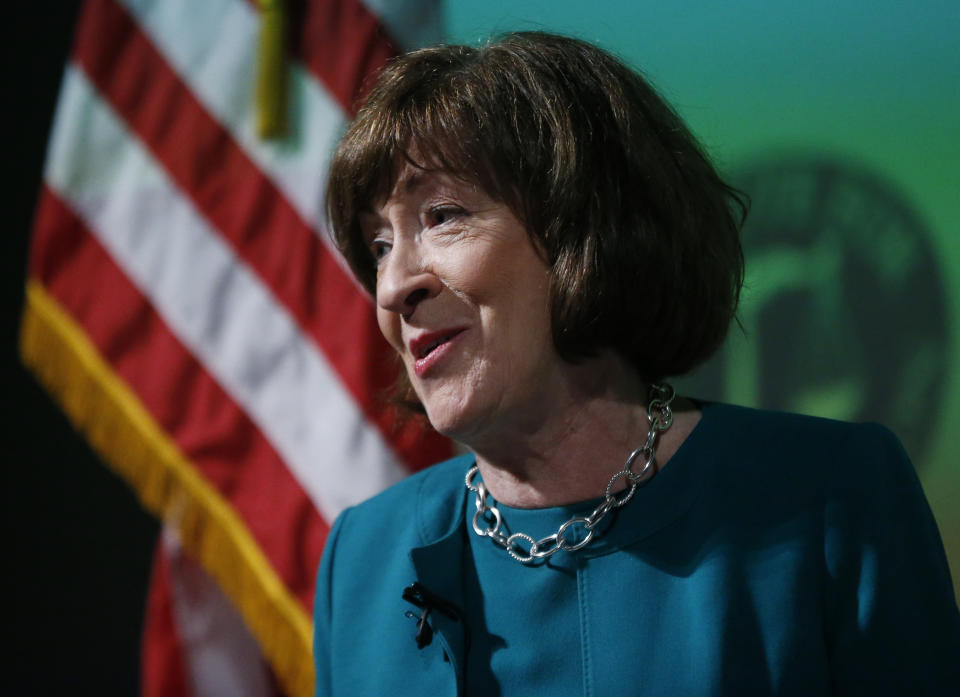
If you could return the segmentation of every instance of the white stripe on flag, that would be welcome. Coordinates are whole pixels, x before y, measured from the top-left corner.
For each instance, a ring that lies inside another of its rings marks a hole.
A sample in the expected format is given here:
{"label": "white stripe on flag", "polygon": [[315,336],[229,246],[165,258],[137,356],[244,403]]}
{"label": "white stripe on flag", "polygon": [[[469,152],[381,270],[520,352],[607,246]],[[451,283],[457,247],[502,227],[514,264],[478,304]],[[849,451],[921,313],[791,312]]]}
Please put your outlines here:
{"label": "white stripe on flag", "polygon": [[272,697],[276,694],[268,668],[257,643],[234,608],[216,583],[201,566],[183,551],[177,531],[169,525],[164,525],[161,532],[162,553],[167,555],[172,609],[192,697]]}
{"label": "white stripe on flag", "polygon": [[270,293],[178,189],[96,92],[81,70],[72,65],[67,69],[45,169],[47,182],[80,215],[123,270],[148,297],[176,335],[256,423],[329,522],[343,509],[375,493],[407,474],[375,426],[369,424],[322,355]]}
{"label": "white stripe on flag", "polygon": [[322,202],[329,160],[345,125],[345,114],[320,83],[298,63],[291,61],[289,77],[289,136],[279,140],[263,140],[256,135],[253,105],[255,58],[260,18],[250,3],[243,0],[163,0],[123,0],[142,28],[192,93],[232,136],[241,148],[273,182],[307,223],[316,231],[322,230]]}

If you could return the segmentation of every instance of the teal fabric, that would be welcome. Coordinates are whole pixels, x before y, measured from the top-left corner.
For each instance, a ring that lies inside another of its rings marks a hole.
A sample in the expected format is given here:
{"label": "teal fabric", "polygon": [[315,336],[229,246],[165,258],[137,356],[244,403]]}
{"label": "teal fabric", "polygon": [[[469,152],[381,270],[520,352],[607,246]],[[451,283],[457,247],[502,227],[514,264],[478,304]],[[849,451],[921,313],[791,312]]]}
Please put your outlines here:
{"label": "teal fabric", "polygon": [[[341,515],[331,532],[317,582],[315,651],[318,695],[884,695],[960,695],[960,619],[939,535],[912,467],[895,437],[881,426],[849,424],[705,403],[701,422],[659,475],[620,511],[594,543],[575,554],[559,553],[547,564],[524,566],[469,530],[473,507],[462,482],[472,455],[434,466]],[[416,622],[404,613],[415,608],[400,598],[403,588],[415,580],[464,611],[460,621],[432,612],[433,642],[419,651],[414,640]],[[509,528],[545,537],[572,514],[592,507],[585,505],[527,511],[500,506]]]}

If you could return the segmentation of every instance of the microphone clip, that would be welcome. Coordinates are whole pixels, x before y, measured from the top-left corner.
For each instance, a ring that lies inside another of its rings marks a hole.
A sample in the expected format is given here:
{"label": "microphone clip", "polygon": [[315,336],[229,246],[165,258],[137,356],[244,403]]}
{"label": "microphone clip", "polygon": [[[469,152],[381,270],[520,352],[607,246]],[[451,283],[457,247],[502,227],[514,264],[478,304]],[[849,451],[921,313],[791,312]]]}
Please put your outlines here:
{"label": "microphone clip", "polygon": [[417,629],[415,637],[418,649],[422,649],[432,642],[433,630],[428,621],[431,611],[435,610],[455,621],[461,621],[461,614],[457,607],[436,595],[418,582],[414,582],[403,590],[402,599],[412,604],[422,611],[418,614],[409,610],[404,613],[406,617],[417,619]]}

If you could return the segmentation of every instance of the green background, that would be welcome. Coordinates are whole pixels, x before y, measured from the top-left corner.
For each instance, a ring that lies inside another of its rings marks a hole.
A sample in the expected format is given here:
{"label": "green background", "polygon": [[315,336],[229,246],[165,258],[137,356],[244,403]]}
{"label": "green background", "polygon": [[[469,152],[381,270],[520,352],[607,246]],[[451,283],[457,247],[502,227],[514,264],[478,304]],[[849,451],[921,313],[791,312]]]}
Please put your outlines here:
{"label": "green background", "polygon": [[[900,435],[917,467],[944,538],[958,596],[960,588],[960,472],[955,441],[960,425],[960,136],[960,3],[954,2],[724,2],[589,2],[566,0],[515,2],[446,0],[445,31],[450,42],[475,43],[501,31],[538,29],[576,35],[610,50],[647,76],[679,111],[710,152],[721,170],[754,197],[755,213],[768,219],[765,229],[745,228],[748,272],[741,313],[745,333],[734,331],[724,355],[706,369],[714,377],[692,376],[683,385],[697,396],[772,408],[787,408],[834,418],[883,421]],[[829,241],[819,255],[802,251],[774,254],[749,241],[771,236],[770,207],[782,206],[781,220],[787,227],[814,184],[823,185],[825,171],[831,191],[829,211],[805,209],[807,232]],[[769,305],[779,282],[821,286],[820,303]],[[795,370],[808,354],[834,375],[821,385],[798,391]],[[788,312],[799,309],[792,335],[779,344],[770,337],[795,318]],[[765,388],[785,383],[776,400],[756,385],[761,374]],[[886,288],[871,285],[888,278]]]}

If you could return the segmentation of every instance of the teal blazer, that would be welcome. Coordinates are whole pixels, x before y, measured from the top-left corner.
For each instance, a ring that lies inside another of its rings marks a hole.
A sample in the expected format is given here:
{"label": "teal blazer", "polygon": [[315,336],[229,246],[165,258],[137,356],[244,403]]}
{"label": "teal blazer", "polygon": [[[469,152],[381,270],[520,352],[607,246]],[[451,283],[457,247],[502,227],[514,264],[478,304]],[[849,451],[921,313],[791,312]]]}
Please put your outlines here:
{"label": "teal blazer", "polygon": [[[662,471],[623,508],[600,537],[578,553],[557,553],[548,565],[529,569],[509,559],[496,578],[476,578],[492,551],[469,529],[473,506],[462,481],[474,458],[469,454],[429,468],[341,515],[331,530],[317,580],[315,636],[316,695],[604,695],[960,695],[960,618],[941,541],[917,478],[897,439],[887,429],[704,403],[701,422]],[[434,610],[425,618],[434,636],[420,649],[415,639],[420,610],[401,596],[413,581],[456,608],[452,614]],[[532,613],[520,599],[530,583],[543,584],[555,611]],[[549,515],[564,521],[570,509],[512,512],[504,519]]]}

